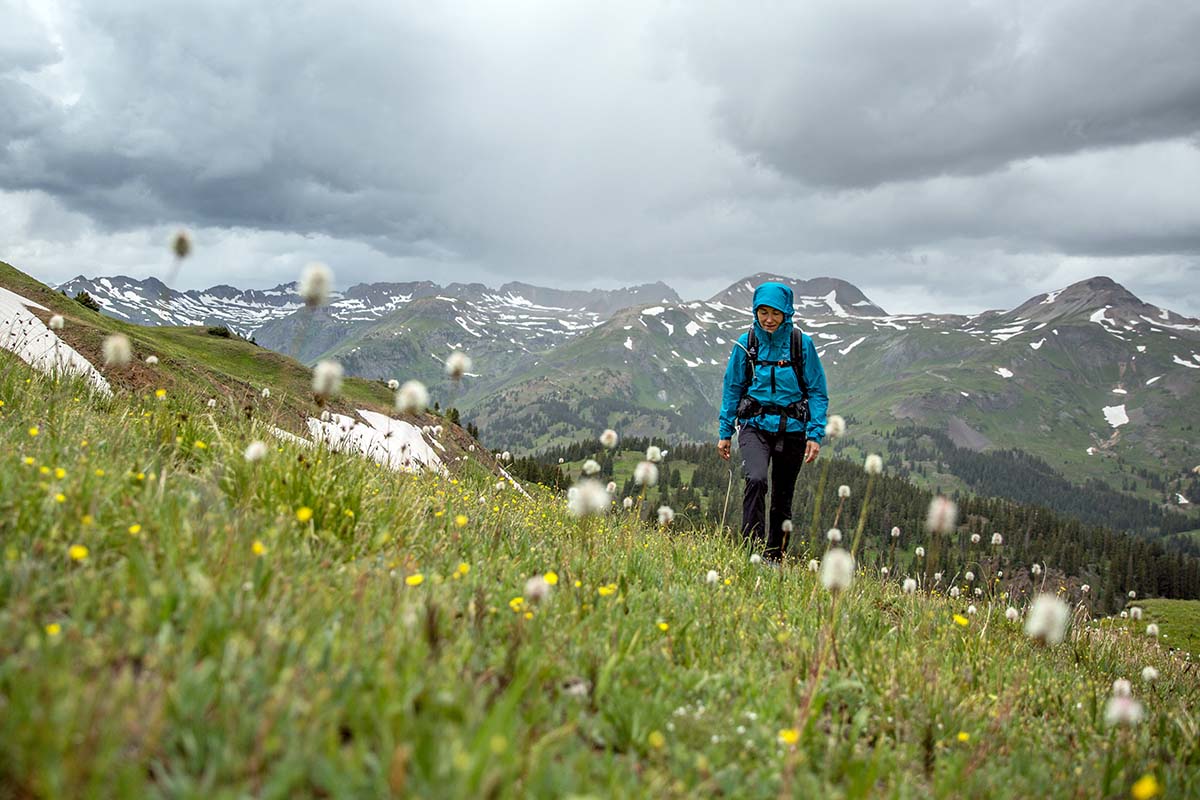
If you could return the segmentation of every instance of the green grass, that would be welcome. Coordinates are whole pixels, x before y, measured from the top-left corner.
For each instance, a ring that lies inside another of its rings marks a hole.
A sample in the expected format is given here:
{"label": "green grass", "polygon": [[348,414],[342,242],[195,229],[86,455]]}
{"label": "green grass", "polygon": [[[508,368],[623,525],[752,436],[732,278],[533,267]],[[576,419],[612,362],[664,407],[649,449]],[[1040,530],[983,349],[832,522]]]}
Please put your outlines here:
{"label": "green grass", "polygon": [[[359,458],[274,442],[266,461],[246,464],[243,447],[280,421],[278,407],[263,403],[247,415],[227,397],[210,413],[201,394],[173,391],[162,401],[122,390],[111,400],[91,398],[76,384],[56,385],[0,355],[0,530],[4,531],[0,587],[0,796],[206,797],[405,796],[423,797],[702,796],[1125,796],[1140,775],[1152,773],[1171,797],[1200,793],[1200,752],[1193,713],[1200,691],[1180,661],[1143,637],[1073,636],[1056,648],[1036,648],[1003,619],[1004,602],[985,603],[964,628],[952,620],[966,604],[938,596],[911,596],[862,574],[836,607],[808,570],[764,571],[722,536],[664,534],[624,516],[572,520],[559,497],[496,490],[493,475],[472,464],[452,479],[396,475]],[[1153,690],[1137,689],[1148,719],[1135,729],[1108,729],[1102,712],[1113,678],[1136,675],[1148,663],[1163,673]],[[522,597],[527,578],[552,571],[558,583],[540,605]],[[830,618],[837,619],[836,654],[830,648]]]}
{"label": "green grass", "polygon": [[1163,643],[1168,646],[1178,648],[1191,655],[1191,659],[1200,659],[1200,601],[1192,600],[1160,599],[1147,599],[1138,602],[1144,609],[1145,615],[1144,622],[1154,622],[1159,625],[1161,634],[1164,635]]}

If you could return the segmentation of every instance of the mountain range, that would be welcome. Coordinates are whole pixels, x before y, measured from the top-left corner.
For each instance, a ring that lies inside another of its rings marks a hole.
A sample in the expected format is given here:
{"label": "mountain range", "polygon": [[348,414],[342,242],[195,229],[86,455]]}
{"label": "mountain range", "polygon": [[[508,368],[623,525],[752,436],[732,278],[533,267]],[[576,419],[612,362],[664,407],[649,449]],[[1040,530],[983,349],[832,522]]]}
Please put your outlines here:
{"label": "mountain range", "polygon": [[[706,300],[684,300],[662,282],[614,290],[567,291],[509,282],[495,290],[479,284],[417,282],[360,284],[335,294],[327,306],[310,311],[287,283],[265,291],[219,286],[203,291],[177,292],[152,279],[78,277],[58,287],[71,295],[86,290],[108,315],[146,324],[225,325],[263,346],[307,361],[336,358],[351,375],[378,380],[419,378],[443,406],[456,406],[491,447],[530,451],[614,428],[625,434],[708,441],[715,439],[721,380],[733,339],[749,325],[752,288],[765,279],[779,280],[794,288],[797,324],[814,338],[830,383],[831,410],[849,418],[854,432],[843,448],[888,451],[890,440],[929,429],[945,432],[954,445],[981,452],[1017,448],[1037,456],[1077,483],[1099,478],[1111,486],[1181,506],[1199,503],[1190,469],[1199,462],[1200,321],[1146,303],[1107,277],[1095,277],[1030,299],[1015,308],[972,314],[889,314],[846,280],[755,274],[739,280]],[[454,349],[466,350],[475,364],[462,383],[445,380],[441,362]],[[961,487],[935,453],[922,474],[941,489]]]}

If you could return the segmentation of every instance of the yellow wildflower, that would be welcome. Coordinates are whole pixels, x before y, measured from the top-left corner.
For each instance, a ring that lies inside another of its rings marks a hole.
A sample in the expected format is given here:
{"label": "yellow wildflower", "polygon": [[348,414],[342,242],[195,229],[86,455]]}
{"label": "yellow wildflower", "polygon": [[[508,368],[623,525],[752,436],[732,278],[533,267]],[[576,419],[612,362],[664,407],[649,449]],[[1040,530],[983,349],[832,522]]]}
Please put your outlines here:
{"label": "yellow wildflower", "polygon": [[166,389],[160,388],[155,391],[156,398],[161,399],[165,398],[166,394]]}
{"label": "yellow wildflower", "polygon": [[101,468],[97,468],[94,474],[98,477],[104,477],[106,473],[105,474],[105,470]]}
{"label": "yellow wildflower", "polygon": [[68,552],[69,557],[76,561],[83,561],[89,556],[89,549],[85,546],[76,544],[69,547]]}
{"label": "yellow wildflower", "polygon": [[23,463],[28,466],[35,464],[35,459],[27,456],[23,459]]}
{"label": "yellow wildflower", "polygon": [[28,435],[31,437],[35,437],[39,435],[40,431],[37,426],[31,426],[28,430]]}
{"label": "yellow wildflower", "polygon": [[85,514],[81,519],[81,524],[84,526],[91,526],[94,522],[94,517],[90,514]]}
{"label": "yellow wildflower", "polygon": [[45,626],[45,631],[49,636],[54,637],[58,636],[61,632],[61,625],[58,623],[50,623]]}
{"label": "yellow wildflower", "polygon": [[470,570],[470,565],[465,562],[461,562],[457,568],[456,574],[463,576],[467,575]]}
{"label": "yellow wildflower", "polygon": [[785,744],[790,745],[795,745],[799,740],[800,735],[798,729],[794,728],[788,728],[786,729],[781,729],[778,733],[779,740]]}
{"label": "yellow wildflower", "polygon": [[959,625],[965,627],[969,625],[969,619],[959,614],[955,614],[953,618],[954,622]]}
{"label": "yellow wildflower", "polygon": [[196,440],[194,443],[194,447],[197,449],[206,449],[207,447],[206,443],[201,440]]}
{"label": "yellow wildflower", "polygon": [[1134,783],[1131,789],[1131,793],[1135,800],[1148,800],[1162,793],[1162,787],[1153,775],[1147,773]]}
{"label": "yellow wildflower", "polygon": [[54,470],[55,479],[62,479],[66,476],[66,472],[64,468],[58,467]]}
{"label": "yellow wildflower", "polygon": [[131,525],[127,528],[129,535],[136,535],[140,533],[142,529],[142,525],[135,523]]}
{"label": "yellow wildflower", "polygon": [[515,612],[521,611],[524,605],[524,598],[520,596],[510,598],[509,604],[510,608]]}
{"label": "yellow wildflower", "polygon": [[461,527],[465,526],[468,522],[467,516],[463,514],[457,514],[454,520],[456,526]]}
{"label": "yellow wildflower", "polygon": [[267,549],[261,541],[256,539],[252,545],[252,551],[256,556],[260,556],[264,555],[267,551]]}
{"label": "yellow wildflower", "polygon": [[310,521],[313,515],[313,510],[309,507],[303,506],[296,510],[296,517],[299,522],[304,523]]}
{"label": "yellow wildflower", "polygon": [[557,574],[553,571],[549,571],[544,574],[543,578],[548,585],[555,586],[558,582],[558,578]]}
{"label": "yellow wildflower", "polygon": [[649,746],[655,749],[661,749],[665,746],[666,742],[665,736],[659,730],[654,730],[648,735],[647,740]]}
{"label": "yellow wildflower", "polygon": [[43,475],[49,475],[51,471],[48,466],[43,465],[39,469],[39,473]]}
{"label": "yellow wildflower", "polygon": [[669,629],[669,624],[665,621],[660,620],[657,624],[658,629],[664,632]]}
{"label": "yellow wildflower", "polygon": [[970,734],[965,731],[960,731],[957,735],[957,740],[962,743],[968,742],[970,738]]}
{"label": "yellow wildflower", "polygon": [[423,582],[424,576],[420,573],[415,573],[405,578],[405,583],[409,586],[418,586]]}
{"label": "yellow wildflower", "polygon": [[60,492],[56,494],[54,498],[56,502],[60,503],[60,504],[65,502],[66,498],[65,494]]}

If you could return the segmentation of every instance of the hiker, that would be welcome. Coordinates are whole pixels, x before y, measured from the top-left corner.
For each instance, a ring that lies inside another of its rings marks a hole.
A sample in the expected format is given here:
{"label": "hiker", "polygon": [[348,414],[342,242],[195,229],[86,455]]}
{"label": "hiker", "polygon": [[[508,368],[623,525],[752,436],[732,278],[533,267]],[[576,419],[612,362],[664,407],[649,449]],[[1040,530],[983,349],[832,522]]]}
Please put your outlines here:
{"label": "hiker", "polygon": [[[770,563],[779,563],[786,548],[784,522],[790,519],[796,479],[802,464],[816,460],[825,430],[828,399],[823,368],[811,338],[793,326],[793,290],[780,282],[765,282],[755,289],[752,306],[755,319],[750,330],[742,334],[734,344],[725,373],[717,449],[722,459],[730,460],[732,436],[736,425],[745,481],[741,532],[754,551],[765,543],[761,557]],[[770,468],[772,487],[769,533],[764,535],[764,510]]]}

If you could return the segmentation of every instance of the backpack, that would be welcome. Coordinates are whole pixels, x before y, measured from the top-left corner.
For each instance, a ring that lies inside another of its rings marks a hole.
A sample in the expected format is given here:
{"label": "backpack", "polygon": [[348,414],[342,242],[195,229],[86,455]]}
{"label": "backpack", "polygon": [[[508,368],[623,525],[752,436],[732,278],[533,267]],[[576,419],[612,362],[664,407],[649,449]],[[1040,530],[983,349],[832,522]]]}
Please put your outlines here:
{"label": "backpack", "polygon": [[803,376],[804,364],[804,351],[801,331],[793,325],[790,347],[790,361],[763,361],[758,359],[758,343],[753,326],[749,330],[748,334],[747,363],[746,367],[747,389],[752,385],[756,366],[772,366],[771,379],[771,388],[773,393],[776,389],[775,378],[775,368],[789,366],[794,370],[799,388],[806,404],[808,397],[808,389]]}

